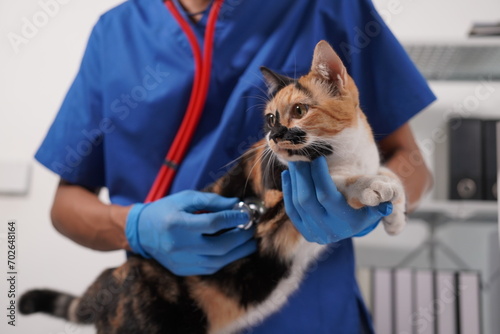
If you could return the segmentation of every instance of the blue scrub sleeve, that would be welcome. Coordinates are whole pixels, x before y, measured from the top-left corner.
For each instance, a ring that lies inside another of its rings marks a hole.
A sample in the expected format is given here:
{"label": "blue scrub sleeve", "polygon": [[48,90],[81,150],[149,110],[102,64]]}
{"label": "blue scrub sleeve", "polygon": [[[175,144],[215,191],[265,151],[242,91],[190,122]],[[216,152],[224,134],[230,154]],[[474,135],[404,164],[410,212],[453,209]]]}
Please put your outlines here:
{"label": "blue scrub sleeve", "polygon": [[36,160],[69,182],[91,187],[100,187],[104,185],[103,135],[112,131],[113,127],[110,120],[103,117],[100,74],[102,70],[99,62],[100,40],[97,24],[91,33],[83,59],[76,77],[69,90],[58,113],[45,138],[35,155]]}
{"label": "blue scrub sleeve", "polygon": [[401,126],[436,99],[425,80],[402,46],[392,33],[378,13],[371,0],[356,0],[343,3],[348,5],[340,15],[349,17],[345,22],[345,34],[344,41],[340,43],[337,49],[354,79],[360,91],[361,107],[367,116],[377,140],[383,139]]}

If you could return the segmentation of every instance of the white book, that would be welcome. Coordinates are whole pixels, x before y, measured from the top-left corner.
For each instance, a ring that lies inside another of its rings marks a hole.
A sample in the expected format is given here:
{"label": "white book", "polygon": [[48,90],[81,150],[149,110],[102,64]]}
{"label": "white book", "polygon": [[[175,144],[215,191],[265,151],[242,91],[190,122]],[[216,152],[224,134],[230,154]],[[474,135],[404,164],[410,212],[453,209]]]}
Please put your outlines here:
{"label": "white book", "polygon": [[376,333],[393,333],[393,321],[392,284],[392,278],[391,271],[387,269],[375,269],[373,272],[373,298],[372,302],[373,308],[373,316],[374,328]]}
{"label": "white book", "polygon": [[394,294],[393,298],[394,302],[395,317],[394,321],[395,327],[395,332],[399,334],[411,334],[412,332],[413,292],[412,281],[413,275],[411,269],[396,269],[394,272]]}
{"label": "white book", "polygon": [[436,275],[436,294],[434,304],[434,308],[437,318],[437,324],[438,334],[457,334],[457,316],[456,312],[457,308],[457,300],[455,280],[455,272],[438,271]]}
{"label": "white book", "polygon": [[[487,274],[489,278],[487,282],[488,286],[487,295],[486,297],[483,293],[481,297],[485,296],[485,303],[482,312],[485,312],[486,319],[490,318],[488,322],[484,324],[486,328],[496,329],[500,328],[500,316],[498,316],[500,308],[500,281],[491,275],[499,270],[500,270],[500,254],[499,235],[498,230],[491,233],[489,237],[489,249],[488,253],[489,273]],[[497,146],[500,152],[500,144]],[[500,161],[500,153],[497,155]],[[497,134],[500,134],[499,130]]]}
{"label": "white book", "polygon": [[434,298],[434,292],[433,272],[426,270],[419,270],[414,273],[414,278],[413,282],[414,288],[414,304],[412,318],[413,333],[426,334],[435,334],[435,324],[433,304]]}
{"label": "white book", "polygon": [[458,300],[459,306],[459,316],[460,334],[472,334],[481,333],[480,316],[480,281],[478,273],[470,272],[461,272],[458,277],[458,288],[459,296]]}

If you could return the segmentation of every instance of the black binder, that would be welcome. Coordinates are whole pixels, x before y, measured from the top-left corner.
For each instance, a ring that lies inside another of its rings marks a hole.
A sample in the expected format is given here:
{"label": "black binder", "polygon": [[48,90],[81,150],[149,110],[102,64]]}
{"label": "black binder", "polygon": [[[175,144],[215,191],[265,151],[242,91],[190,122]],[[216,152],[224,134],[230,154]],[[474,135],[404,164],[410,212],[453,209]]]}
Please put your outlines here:
{"label": "black binder", "polygon": [[487,120],[483,122],[483,129],[482,127],[483,135],[483,199],[488,200],[497,200],[497,160],[496,153],[497,155],[496,144],[496,120]]}
{"label": "black binder", "polygon": [[450,120],[448,124],[449,136],[449,199],[456,199],[480,200],[483,196],[483,180],[482,176],[483,172],[482,153],[482,121],[478,119],[455,118]]}

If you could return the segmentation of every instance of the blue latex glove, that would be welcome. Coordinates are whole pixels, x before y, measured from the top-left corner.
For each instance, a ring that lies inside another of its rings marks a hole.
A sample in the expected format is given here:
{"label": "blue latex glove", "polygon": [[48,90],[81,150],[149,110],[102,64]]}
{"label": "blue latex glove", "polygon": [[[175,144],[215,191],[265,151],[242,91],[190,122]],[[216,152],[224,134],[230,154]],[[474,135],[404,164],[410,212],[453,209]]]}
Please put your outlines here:
{"label": "blue latex glove", "polygon": [[[180,276],[212,274],[229,263],[253,253],[256,249],[256,242],[253,238],[254,230],[243,230],[236,228],[216,236],[209,235],[224,229],[233,228],[248,221],[248,215],[242,211],[231,210],[234,204],[239,200],[235,198],[227,198],[211,193],[205,193],[194,191],[184,191],[166,197],[148,204],[134,204],[127,217],[125,233],[130,246],[133,251],[147,258],[153,258],[175,274]],[[200,211],[207,211],[210,213],[195,213]]]}
{"label": "blue latex glove", "polygon": [[288,162],[289,170],[282,172],[282,181],[285,209],[293,224],[306,240],[322,244],[336,242],[354,236],[363,236],[375,228],[380,220],[392,212],[392,203],[387,202],[375,207],[365,207],[356,210],[349,206],[345,198],[337,189],[329,174],[327,162],[323,156],[310,162]]}

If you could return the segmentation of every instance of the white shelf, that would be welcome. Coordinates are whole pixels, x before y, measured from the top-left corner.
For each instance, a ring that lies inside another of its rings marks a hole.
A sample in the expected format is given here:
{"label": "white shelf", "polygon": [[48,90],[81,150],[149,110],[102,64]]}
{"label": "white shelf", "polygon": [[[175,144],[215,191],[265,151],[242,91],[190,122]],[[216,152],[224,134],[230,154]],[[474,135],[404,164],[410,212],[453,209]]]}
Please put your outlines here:
{"label": "white shelf", "polygon": [[450,200],[435,200],[429,199],[423,203],[415,212],[413,216],[417,218],[427,214],[439,214],[445,216],[450,220],[455,220],[460,221],[473,219],[478,220],[476,219],[492,220],[496,222],[498,218],[498,203],[495,201],[464,201],[458,200],[454,201]]}

